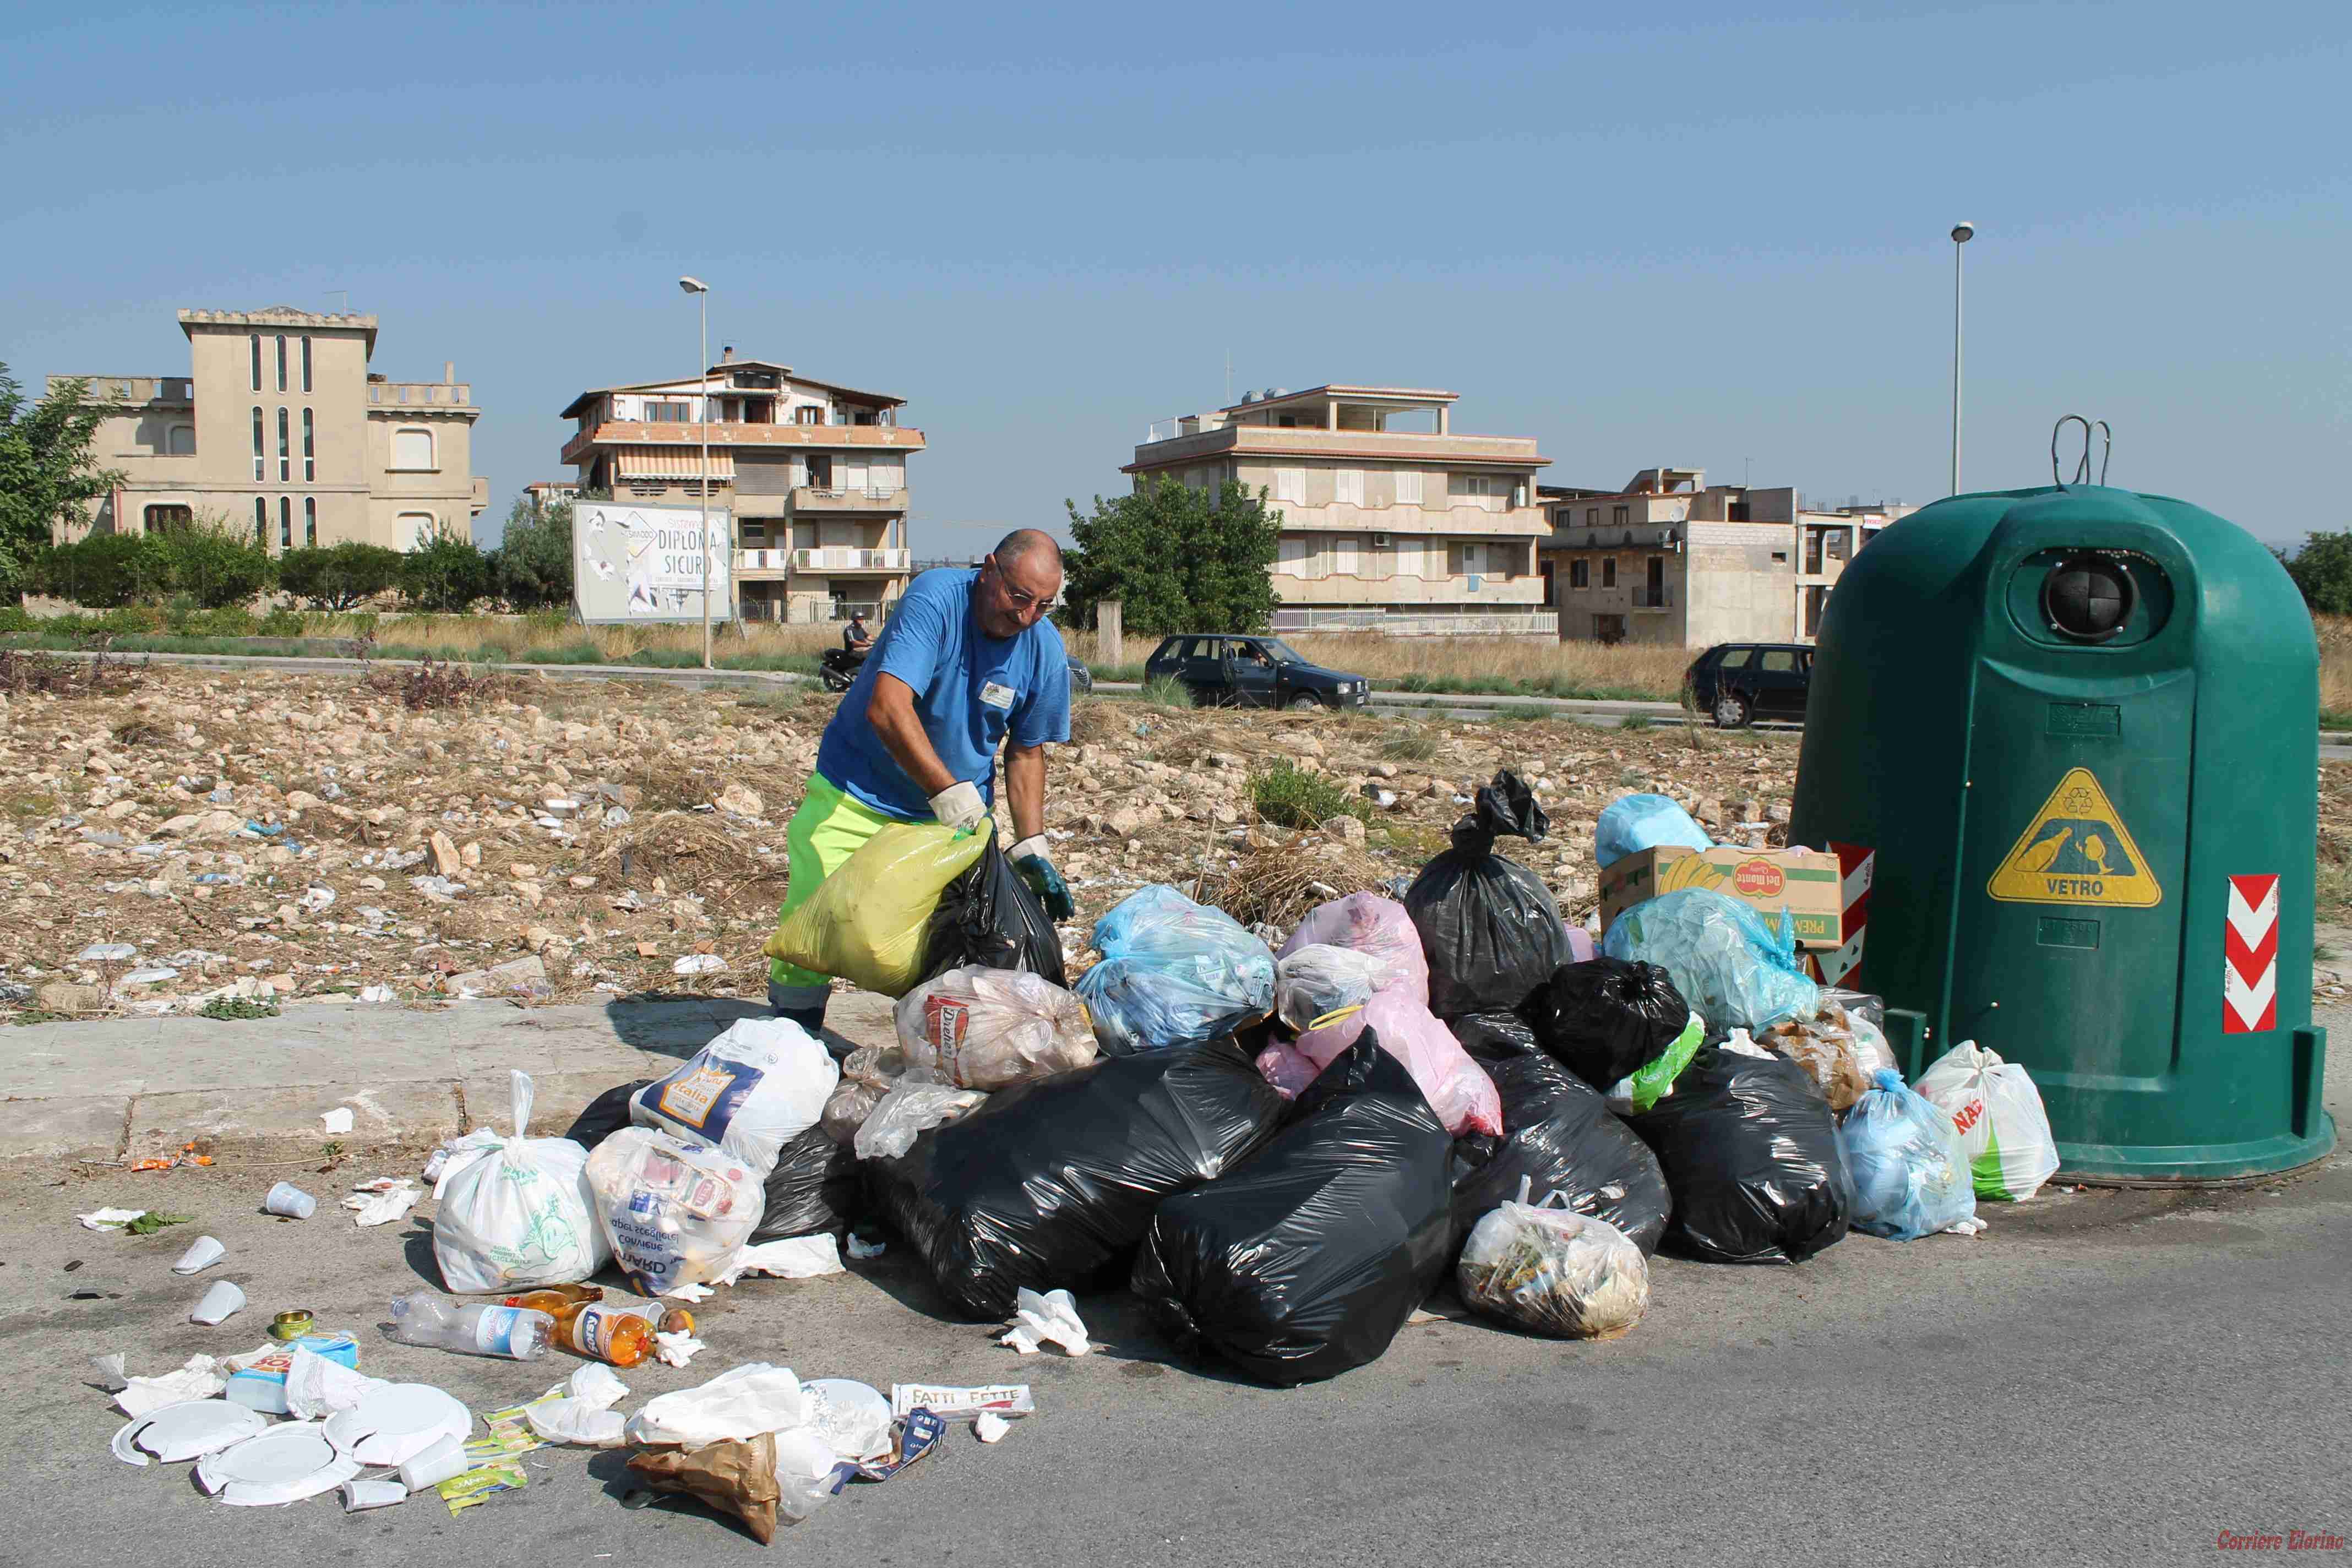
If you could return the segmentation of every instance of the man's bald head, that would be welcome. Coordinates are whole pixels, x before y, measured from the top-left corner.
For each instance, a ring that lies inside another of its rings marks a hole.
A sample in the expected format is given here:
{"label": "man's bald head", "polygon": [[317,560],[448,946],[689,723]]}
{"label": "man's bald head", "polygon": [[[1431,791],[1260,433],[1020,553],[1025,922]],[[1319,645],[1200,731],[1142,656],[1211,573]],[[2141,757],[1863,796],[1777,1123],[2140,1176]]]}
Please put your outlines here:
{"label": "man's bald head", "polygon": [[1008,568],[1015,566],[1036,551],[1043,550],[1048,553],[1037,563],[1039,567],[1059,571],[1062,564],[1062,552],[1058,543],[1050,534],[1039,530],[1024,528],[1010,532],[997,544],[992,553],[999,563]]}

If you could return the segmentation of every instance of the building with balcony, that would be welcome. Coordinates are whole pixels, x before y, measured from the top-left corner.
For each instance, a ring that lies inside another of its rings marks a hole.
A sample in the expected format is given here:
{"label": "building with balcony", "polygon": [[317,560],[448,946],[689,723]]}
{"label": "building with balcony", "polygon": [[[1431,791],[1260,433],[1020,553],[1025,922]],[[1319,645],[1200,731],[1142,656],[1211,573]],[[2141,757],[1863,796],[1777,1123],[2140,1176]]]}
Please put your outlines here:
{"label": "building with balcony", "polygon": [[1283,521],[1275,574],[1277,630],[1369,630],[1400,634],[1555,635],[1556,616],[1546,602],[1536,547],[1550,527],[1536,498],[1535,472],[1548,463],[1534,438],[1461,434],[1451,428],[1455,393],[1415,388],[1330,384],[1296,393],[1275,388],[1225,408],[1155,424],[1125,468],[1139,488],[1158,478],[1213,490],[1229,479],[1264,491]]}
{"label": "building with balcony", "polygon": [[1829,595],[1848,561],[1876,531],[1914,509],[1895,505],[1809,510],[1795,489],[1707,485],[1703,468],[1644,468],[1618,491],[1544,486],[1539,498],[1552,526],[1540,549],[1548,601],[1557,608],[1561,638],[1663,644],[1699,648],[1727,641],[1812,642]]}
{"label": "building with balcony", "polygon": [[856,610],[886,615],[909,581],[908,457],[926,446],[922,432],[898,423],[905,400],[809,379],[777,363],[738,359],[730,346],[701,378],[614,386],[582,393],[562,413],[576,423],[561,459],[574,468],[578,490],[659,504],[692,505],[702,494],[702,446],[707,434],[711,501],[728,506],[734,521],[736,574],[741,613],[748,618],[806,622],[845,618]]}
{"label": "building with balcony", "polygon": [[122,483],[90,504],[82,525],[59,527],[60,542],[95,531],[145,531],[207,519],[251,528],[270,551],[356,541],[410,550],[442,531],[464,538],[488,502],[488,481],[471,472],[470,436],[479,412],[448,363],[439,382],[392,382],[369,371],[379,324],[374,315],[311,313],[283,306],[251,311],[181,310],[177,321],[191,347],[189,375],[49,376],[48,385],[80,379],[105,413],[91,447],[95,462],[123,476]]}

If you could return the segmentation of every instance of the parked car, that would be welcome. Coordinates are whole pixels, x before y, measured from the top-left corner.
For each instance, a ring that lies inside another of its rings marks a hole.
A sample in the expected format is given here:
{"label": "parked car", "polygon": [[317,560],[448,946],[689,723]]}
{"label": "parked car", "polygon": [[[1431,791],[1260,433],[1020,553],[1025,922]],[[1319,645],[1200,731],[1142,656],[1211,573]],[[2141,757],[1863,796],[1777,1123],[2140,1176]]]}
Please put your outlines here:
{"label": "parked car", "polygon": [[1090,694],[1094,688],[1094,679],[1090,668],[1074,656],[1067,658],[1070,690],[1073,697]]}
{"label": "parked car", "polygon": [[1729,643],[1708,647],[1688,668],[1685,682],[1697,708],[1710,714],[1717,728],[1739,728],[1757,721],[1801,721],[1805,714],[1814,648],[1802,645]]}
{"label": "parked car", "polygon": [[1146,679],[1167,677],[1181,681],[1197,705],[1295,709],[1362,707],[1369,702],[1369,679],[1314,665],[1277,637],[1222,635],[1182,635],[1167,637],[1145,663]]}

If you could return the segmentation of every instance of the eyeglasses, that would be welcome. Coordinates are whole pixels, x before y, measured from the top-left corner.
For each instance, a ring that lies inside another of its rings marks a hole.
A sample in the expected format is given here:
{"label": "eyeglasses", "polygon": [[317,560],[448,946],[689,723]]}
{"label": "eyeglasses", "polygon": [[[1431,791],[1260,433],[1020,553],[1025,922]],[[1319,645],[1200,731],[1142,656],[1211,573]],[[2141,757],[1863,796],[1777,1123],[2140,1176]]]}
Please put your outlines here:
{"label": "eyeglasses", "polygon": [[[1016,611],[1025,611],[1041,602],[1039,595],[1024,592],[1013,586],[1002,567],[992,561],[991,569],[994,572],[1003,592],[1006,595]],[[1048,608],[1054,607],[1052,597],[1045,601]]]}

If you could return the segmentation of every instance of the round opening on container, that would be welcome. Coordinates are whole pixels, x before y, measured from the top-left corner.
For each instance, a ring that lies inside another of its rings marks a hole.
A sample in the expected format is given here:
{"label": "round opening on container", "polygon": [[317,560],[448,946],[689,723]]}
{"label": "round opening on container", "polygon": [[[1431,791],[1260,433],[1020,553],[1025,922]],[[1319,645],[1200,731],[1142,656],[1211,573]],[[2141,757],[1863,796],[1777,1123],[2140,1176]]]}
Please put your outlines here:
{"label": "round opening on container", "polygon": [[2051,568],[2043,582],[2041,597],[2043,616],[2053,630],[2079,641],[2096,642],[2111,639],[2127,622],[2137,600],[2134,579],[2118,560],[2102,553],[2084,552],[2068,555]]}

